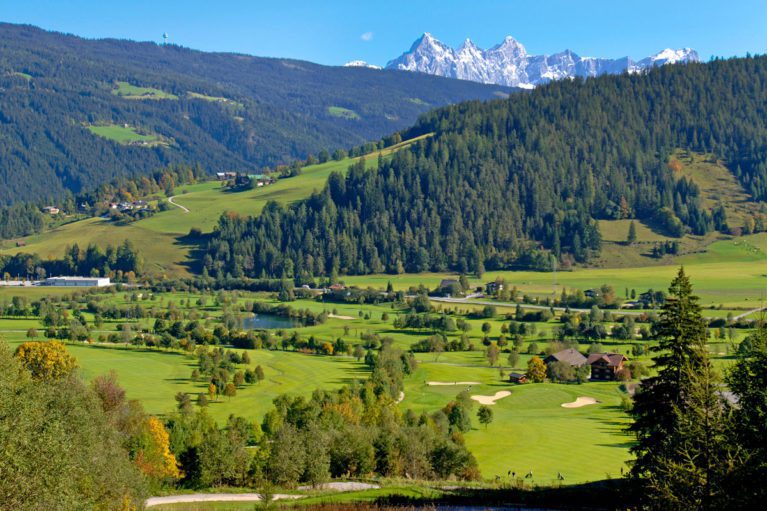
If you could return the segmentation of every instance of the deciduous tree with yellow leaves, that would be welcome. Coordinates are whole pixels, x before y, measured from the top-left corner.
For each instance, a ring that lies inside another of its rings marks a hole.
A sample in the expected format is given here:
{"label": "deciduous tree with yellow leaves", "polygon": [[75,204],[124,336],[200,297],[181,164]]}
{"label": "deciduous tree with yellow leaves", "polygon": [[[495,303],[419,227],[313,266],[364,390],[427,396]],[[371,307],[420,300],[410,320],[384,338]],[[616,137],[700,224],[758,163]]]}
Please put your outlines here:
{"label": "deciduous tree with yellow leaves", "polygon": [[528,361],[527,368],[527,378],[531,381],[536,383],[540,383],[544,381],[546,377],[546,366],[544,362],[539,357],[535,356]]}
{"label": "deciduous tree with yellow leaves", "polygon": [[76,359],[68,353],[64,344],[58,341],[45,341],[41,342],[26,342],[18,346],[14,354],[19,360],[23,367],[29,371],[34,379],[41,380],[56,380],[69,376],[77,366]]}
{"label": "deciduous tree with yellow leaves", "polygon": [[158,480],[169,479],[179,479],[181,476],[175,456],[171,453],[169,445],[169,435],[162,422],[154,416],[149,416],[145,422],[144,427],[143,443],[136,456],[136,463],[143,472],[150,477]]}

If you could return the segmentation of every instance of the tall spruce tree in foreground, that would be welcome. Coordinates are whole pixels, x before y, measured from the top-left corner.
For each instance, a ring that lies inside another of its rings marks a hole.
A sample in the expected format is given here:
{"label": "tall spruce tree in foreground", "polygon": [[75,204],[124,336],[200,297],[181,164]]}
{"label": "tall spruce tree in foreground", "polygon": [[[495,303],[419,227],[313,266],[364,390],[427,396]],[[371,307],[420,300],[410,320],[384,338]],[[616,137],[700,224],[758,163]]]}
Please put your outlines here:
{"label": "tall spruce tree in foreground", "polygon": [[635,421],[629,430],[636,435],[637,443],[631,450],[636,456],[630,475],[639,485],[642,508],[672,510],[711,509],[726,500],[722,482],[733,467],[727,441],[729,418],[729,411],[718,391],[718,379],[711,365],[706,348],[706,327],[697,298],[692,293],[692,286],[682,267],[668,289],[670,295],[664,306],[657,329],[659,344],[654,350],[657,354],[654,360],[658,375],[643,380],[635,398],[632,412]]}
{"label": "tall spruce tree in foreground", "polygon": [[742,460],[731,480],[733,508],[752,509],[760,508],[767,498],[767,487],[763,483],[767,477],[767,440],[766,436],[767,422],[767,329],[762,318],[759,328],[743,344],[751,347],[739,351],[737,363],[726,373],[726,382],[737,399],[738,405],[733,412],[734,434],[732,438]]}

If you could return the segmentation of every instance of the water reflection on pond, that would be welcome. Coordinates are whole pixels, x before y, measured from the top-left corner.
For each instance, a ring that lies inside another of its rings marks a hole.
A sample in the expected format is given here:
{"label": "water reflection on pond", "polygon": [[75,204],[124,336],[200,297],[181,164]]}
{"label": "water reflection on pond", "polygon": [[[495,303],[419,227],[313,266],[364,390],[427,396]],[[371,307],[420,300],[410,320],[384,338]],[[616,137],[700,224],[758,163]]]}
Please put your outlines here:
{"label": "water reflection on pond", "polygon": [[243,328],[248,329],[286,329],[301,327],[301,323],[290,318],[269,314],[260,313],[244,319],[243,322]]}

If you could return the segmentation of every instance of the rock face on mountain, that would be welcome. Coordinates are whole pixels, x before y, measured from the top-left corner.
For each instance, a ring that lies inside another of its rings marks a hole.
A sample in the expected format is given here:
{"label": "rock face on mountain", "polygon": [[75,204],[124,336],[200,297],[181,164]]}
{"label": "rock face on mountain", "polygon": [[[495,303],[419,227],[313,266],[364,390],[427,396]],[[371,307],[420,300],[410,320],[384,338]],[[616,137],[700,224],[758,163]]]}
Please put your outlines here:
{"label": "rock face on mountain", "polygon": [[409,51],[388,63],[386,68],[418,72],[479,82],[526,88],[530,88],[554,80],[571,77],[590,77],[606,74],[615,74],[625,72],[639,72],[654,66],[680,62],[695,62],[699,60],[697,52],[689,48],[678,50],[666,49],[654,55],[638,61],[625,57],[617,59],[582,57],[569,50],[551,55],[529,55],[523,45],[510,36],[506,37],[503,42],[486,50],[480,49],[468,38],[457,50],[441,42],[426,32],[412,46]]}

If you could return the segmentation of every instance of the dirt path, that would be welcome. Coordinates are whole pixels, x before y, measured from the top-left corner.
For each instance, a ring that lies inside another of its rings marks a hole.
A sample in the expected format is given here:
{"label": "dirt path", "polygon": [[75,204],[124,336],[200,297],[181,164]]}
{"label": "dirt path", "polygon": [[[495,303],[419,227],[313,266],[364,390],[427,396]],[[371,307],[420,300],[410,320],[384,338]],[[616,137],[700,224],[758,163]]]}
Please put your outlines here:
{"label": "dirt path", "polygon": [[[184,503],[207,502],[258,502],[262,499],[259,494],[255,493],[226,494],[222,493],[214,493],[210,494],[196,494],[174,495],[159,497],[151,497],[144,502],[146,508],[162,505]],[[274,500],[295,499],[302,498],[304,495],[285,495],[279,494],[274,496]]]}
{"label": "dirt path", "polygon": [[184,212],[189,214],[190,210],[184,206],[174,202],[174,199],[178,196],[172,196],[168,198],[168,202],[173,205],[178,207],[184,211]]}

